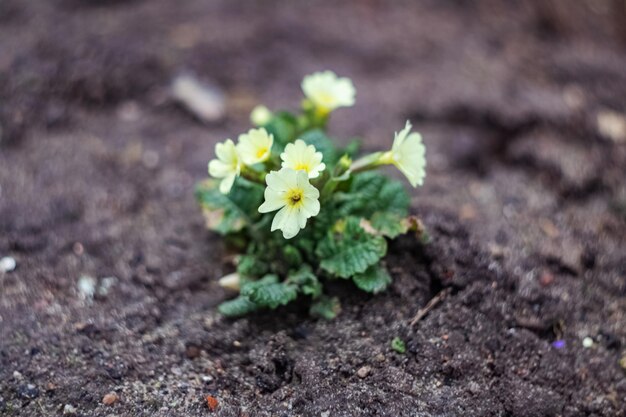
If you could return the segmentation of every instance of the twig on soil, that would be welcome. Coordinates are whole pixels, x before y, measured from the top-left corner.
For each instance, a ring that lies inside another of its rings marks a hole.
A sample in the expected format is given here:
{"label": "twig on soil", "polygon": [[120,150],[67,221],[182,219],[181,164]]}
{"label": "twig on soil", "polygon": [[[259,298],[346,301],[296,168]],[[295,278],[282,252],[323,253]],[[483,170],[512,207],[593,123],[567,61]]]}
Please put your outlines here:
{"label": "twig on soil", "polygon": [[452,289],[453,288],[449,287],[442,290],[429,301],[426,306],[418,310],[418,311],[411,321],[409,326],[414,326],[418,322],[424,317],[450,294]]}

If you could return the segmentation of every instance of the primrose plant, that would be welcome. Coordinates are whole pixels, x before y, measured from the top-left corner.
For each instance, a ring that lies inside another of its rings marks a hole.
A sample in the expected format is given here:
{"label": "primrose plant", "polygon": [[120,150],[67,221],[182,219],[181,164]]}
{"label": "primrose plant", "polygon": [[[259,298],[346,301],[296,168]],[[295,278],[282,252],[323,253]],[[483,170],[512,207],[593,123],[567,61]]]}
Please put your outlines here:
{"label": "primrose plant", "polygon": [[239,292],[237,297],[221,304],[218,311],[227,316],[239,316],[264,308],[274,309],[300,298],[309,298],[311,314],[331,319],[339,312],[338,300],[324,294],[323,283],[334,279],[352,280],[359,289],[372,293],[380,292],[390,284],[391,278],[381,261],[387,250],[387,241],[418,227],[417,219],[407,216],[410,199],[402,184],[375,171],[379,166],[394,165],[403,173],[413,187],[422,185],[425,175],[425,148],[419,133],[411,131],[410,122],[395,136],[390,151],[370,153],[357,159],[358,141],[354,140],[342,148],[325,132],[329,114],[337,108],[353,106],[355,99],[355,89],[350,79],[337,77],[333,72],[325,71],[306,76],[301,84],[305,97],[300,113],[272,112],[262,105],[254,109],[250,118],[257,127],[239,136],[236,145],[230,138],[215,146],[216,159],[209,162],[210,179],[198,184],[196,194],[210,229],[224,236],[228,243],[239,251],[236,272],[221,279],[219,284]]}

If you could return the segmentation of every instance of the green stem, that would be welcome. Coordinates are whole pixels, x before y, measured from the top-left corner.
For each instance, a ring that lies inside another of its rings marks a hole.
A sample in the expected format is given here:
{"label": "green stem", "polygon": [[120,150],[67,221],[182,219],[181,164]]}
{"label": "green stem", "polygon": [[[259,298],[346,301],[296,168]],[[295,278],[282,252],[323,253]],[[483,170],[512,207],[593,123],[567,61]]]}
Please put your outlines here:
{"label": "green stem", "polygon": [[266,173],[261,173],[244,166],[241,171],[240,174],[242,177],[252,182],[259,183],[257,184],[265,185],[265,179]]}
{"label": "green stem", "polygon": [[376,152],[365,156],[361,158],[356,161],[351,165],[350,170],[353,173],[357,173],[366,171],[374,169],[380,166],[388,163],[387,161],[390,157],[390,152]]}

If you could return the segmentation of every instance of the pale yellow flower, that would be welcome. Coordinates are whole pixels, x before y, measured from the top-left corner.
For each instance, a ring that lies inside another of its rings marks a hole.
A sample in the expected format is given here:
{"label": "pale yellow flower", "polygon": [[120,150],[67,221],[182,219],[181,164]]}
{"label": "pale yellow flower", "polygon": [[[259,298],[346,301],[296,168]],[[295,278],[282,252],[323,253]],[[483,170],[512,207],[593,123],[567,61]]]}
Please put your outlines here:
{"label": "pale yellow flower", "polygon": [[262,213],[266,213],[278,210],[271,225],[271,232],[278,229],[282,230],[284,239],[294,238],[301,229],[305,228],[308,218],[315,216],[320,212],[319,191],[309,183],[308,177],[305,171],[298,171],[288,168],[283,168],[279,171],[272,171],[266,177],[265,201],[257,210]]}
{"label": "pale yellow flower", "polygon": [[215,151],[217,159],[211,160],[208,166],[209,174],[214,177],[222,179],[219,188],[222,193],[227,194],[230,190],[237,176],[239,176],[241,169],[241,162],[235,145],[231,139],[227,139],[224,143],[220,143],[216,144]]}
{"label": "pale yellow flower", "polygon": [[242,160],[247,165],[252,165],[267,160],[270,156],[273,143],[273,135],[269,133],[263,128],[249,130],[248,133],[240,135],[237,149]]}
{"label": "pale yellow flower", "polygon": [[349,107],[354,105],[356,92],[352,82],[349,78],[338,78],[334,72],[329,71],[315,73],[304,77],[301,87],[305,95],[313,104],[317,109],[323,113],[328,113],[339,107]]}
{"label": "pale yellow flower", "polygon": [[398,133],[396,132],[391,151],[386,152],[382,154],[379,160],[378,164],[393,164],[405,175],[413,187],[423,184],[423,181],[426,175],[426,161],[425,154],[426,150],[420,134],[416,132],[410,133],[412,127],[409,121],[407,121],[404,129]]}
{"label": "pale yellow flower", "polygon": [[252,111],[250,115],[250,119],[253,125],[258,126],[263,126],[270,121],[272,117],[272,113],[266,106],[262,105],[257,105]]}
{"label": "pale yellow flower", "polygon": [[280,156],[282,160],[282,168],[290,168],[297,171],[301,170],[306,172],[309,178],[317,178],[326,166],[322,161],[324,155],[320,152],[316,152],[314,145],[307,145],[302,139],[298,139],[293,143],[287,144],[284,151]]}

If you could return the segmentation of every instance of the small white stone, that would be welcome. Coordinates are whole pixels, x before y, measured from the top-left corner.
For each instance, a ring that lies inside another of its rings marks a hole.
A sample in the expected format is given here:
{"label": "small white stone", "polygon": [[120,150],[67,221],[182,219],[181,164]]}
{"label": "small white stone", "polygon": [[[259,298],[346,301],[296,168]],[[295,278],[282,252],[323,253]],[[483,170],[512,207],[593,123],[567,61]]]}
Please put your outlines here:
{"label": "small white stone", "polygon": [[357,376],[362,379],[367,377],[370,373],[371,371],[371,367],[369,366],[362,366],[357,372]]}
{"label": "small white stone", "polygon": [[66,404],[63,409],[63,415],[74,415],[77,413],[77,409],[73,406],[69,404]]}
{"label": "small white stone", "polygon": [[179,102],[190,112],[204,122],[214,122],[220,120],[225,116],[226,110],[225,99],[223,94],[216,86],[203,83],[191,75],[179,75],[174,80],[171,88],[171,92],[174,99]]}
{"label": "small white stone", "polygon": [[158,153],[156,151],[152,150],[147,150],[149,151],[144,152],[142,156],[142,162],[146,168],[153,169],[157,167],[159,163],[160,158]]}
{"label": "small white stone", "polygon": [[238,273],[231,273],[219,279],[218,284],[223,288],[238,292],[240,289],[240,277]]}
{"label": "small white stone", "polygon": [[5,272],[9,272],[13,271],[16,267],[16,260],[12,257],[7,256],[0,259],[0,271]]}
{"label": "small white stone", "polygon": [[92,300],[96,290],[96,279],[90,276],[84,275],[79,278],[78,285],[78,289],[82,298]]}
{"label": "small white stone", "polygon": [[589,348],[593,346],[594,342],[594,340],[590,337],[585,337],[582,342],[582,344],[584,348]]}
{"label": "small white stone", "polygon": [[19,371],[14,371],[13,374],[13,378],[15,378],[17,380],[21,380],[23,376],[22,375]]}
{"label": "small white stone", "polygon": [[117,282],[118,281],[117,277],[116,277],[110,276],[112,277],[106,277],[102,278],[99,286],[97,290],[98,295],[103,296],[107,296],[109,292],[109,291]]}
{"label": "small white stone", "polygon": [[598,130],[601,135],[610,139],[617,143],[626,143],[626,117],[622,114],[609,110],[603,110],[598,113],[597,118]]}

